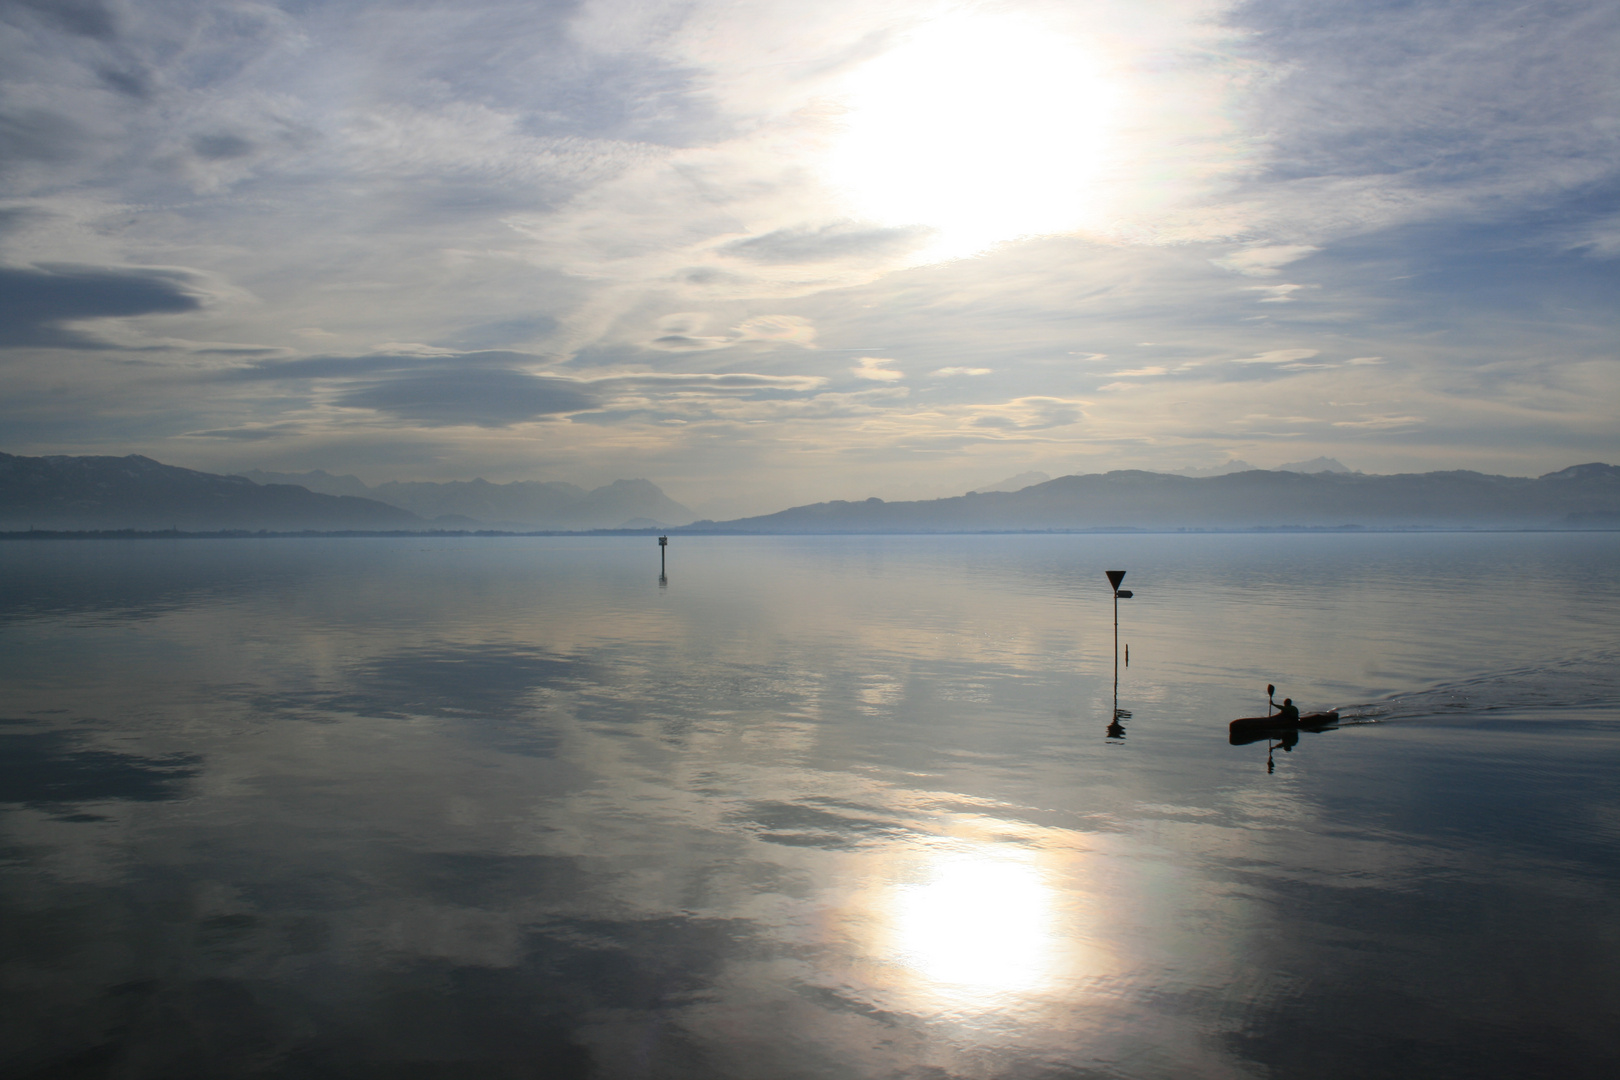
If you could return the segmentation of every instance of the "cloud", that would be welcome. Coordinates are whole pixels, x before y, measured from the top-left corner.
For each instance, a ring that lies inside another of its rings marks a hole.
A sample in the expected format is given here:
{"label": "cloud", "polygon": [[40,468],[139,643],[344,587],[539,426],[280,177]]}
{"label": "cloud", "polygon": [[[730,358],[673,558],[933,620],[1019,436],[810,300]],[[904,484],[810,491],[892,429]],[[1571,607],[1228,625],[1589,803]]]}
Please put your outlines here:
{"label": "cloud", "polygon": [[1620,214],[1612,214],[1591,222],[1585,222],[1575,228],[1566,230],[1564,244],[1567,249],[1582,252],[1593,258],[1608,259],[1620,256]]}
{"label": "cloud", "polygon": [[[930,245],[964,221],[920,227],[902,188],[892,216],[858,208],[827,171],[886,54],[928,45],[936,2],[784,4],[470,1],[457,5],[312,4],[0,0],[0,211],[8,270],[57,293],[23,305],[11,275],[0,281],[0,340],[98,351],[0,370],[6,432],[41,453],[106,447],[133,430],[158,458],[185,429],[190,460],[246,468],[248,454],[303,454],[304,467],[354,468],[389,442],[390,469],[522,475],[539,464],[525,417],[593,419],[547,429],[545,465],[603,479],[666,467],[705,484],[747,483],[785,498],[869,481],[772,446],[858,444],[944,489],[971,464],[944,447],[1009,439],[1079,445],[1098,468],[1255,454],[1228,438],[1262,378],[1274,412],[1318,416],[1327,397],[1367,403],[1327,415],[1360,426],[1426,415],[1419,430],[1339,427],[1340,438],[1384,445],[1378,466],[1478,461],[1542,472],[1577,443],[1581,460],[1614,459],[1611,265],[1620,237],[1612,202],[1620,138],[1611,116],[1616,8],[1580,0],[1527,23],[1522,4],[1334,6],[1196,0],[1165,6],[1013,0],[971,10],[1043,23],[1108,86],[1115,124],[1093,168],[1052,176],[1085,219],[1073,235],[1012,239],[971,259],[939,262]],[[1086,427],[1045,430],[1035,406],[1010,410],[1006,400],[1071,399],[1103,381],[1120,390]],[[135,261],[196,267],[192,280],[122,267],[145,301],[113,306],[81,275]],[[973,171],[982,148],[922,93],[914,116],[939,121],[940,152]],[[929,69],[943,86],[973,70],[975,40]],[[1032,188],[987,160],[985,199]],[[915,204],[972,219],[979,203],[936,199]],[[1493,417],[1541,409],[1509,433]],[[864,388],[865,397],[826,396],[827,385]],[[297,420],[305,436],[262,434]],[[502,408],[495,381],[519,396]]]}
{"label": "cloud", "polygon": [[[542,357],[504,351],[452,354],[434,349],[422,352],[320,357],[256,362],[209,378],[228,383],[277,381],[314,384],[316,398],[349,409],[367,409],[430,428],[468,426],[497,430],[551,416],[593,414],[599,422],[612,422],[615,414],[637,414],[678,405],[701,413],[728,399],[767,399],[808,394],[827,383],[825,377],[734,372],[619,372],[582,379],[537,369],[546,363]],[[244,440],[270,438],[263,425],[251,424],[196,433],[192,436]]]}
{"label": "cloud", "polygon": [[740,341],[764,341],[796,344],[808,348],[814,347],[817,331],[809,319],[794,315],[762,315],[745,320],[736,327],[734,332]]}
{"label": "cloud", "polygon": [[96,74],[102,83],[119,93],[131,98],[144,101],[150,99],[154,92],[154,81],[150,72],[137,64],[124,68],[104,66],[97,69]]}
{"label": "cloud", "polygon": [[217,134],[197,135],[190,140],[192,149],[199,157],[212,161],[223,161],[250,156],[255,152],[256,146],[252,141],[231,133],[215,133]]}
{"label": "cloud", "polygon": [[10,0],[13,6],[31,11],[42,20],[73,34],[94,39],[107,40],[115,36],[116,26],[112,13],[102,0]]}
{"label": "cloud", "polygon": [[1212,261],[1215,265],[1246,276],[1268,276],[1280,273],[1280,267],[1296,261],[1322,249],[1309,245],[1263,245],[1247,247]]}
{"label": "cloud", "polygon": [[21,232],[26,229],[49,219],[49,214],[33,207],[22,206],[20,207],[0,207],[0,240],[12,234]]}
{"label": "cloud", "polygon": [[1266,351],[1253,356],[1233,359],[1231,363],[1246,364],[1284,365],[1310,359],[1320,354],[1318,349],[1295,348]]}
{"label": "cloud", "polygon": [[456,426],[503,427],[548,416],[594,409],[599,402],[575,381],[526,374],[514,369],[477,369],[416,375],[360,386],[336,395],[336,405],[370,409],[428,426]]}
{"label": "cloud", "polygon": [[61,113],[42,108],[32,108],[0,114],[0,172],[7,172],[26,162],[57,164],[69,162],[79,156],[87,137],[79,125]]}
{"label": "cloud", "polygon": [[305,424],[291,422],[266,425],[248,425],[240,427],[187,432],[182,437],[188,438],[225,440],[236,442],[255,442],[303,435],[307,429]]}
{"label": "cloud", "polygon": [[1426,418],[1421,416],[1409,415],[1381,415],[1353,421],[1332,421],[1332,427],[1339,428],[1378,430],[1387,430],[1414,426],[1422,424]]}
{"label": "cloud", "polygon": [[739,373],[671,373],[645,372],[580,381],[581,386],[610,388],[625,386],[652,389],[699,389],[725,391],[749,391],[770,390],[800,392],[816,389],[828,381],[820,376],[785,376]]}
{"label": "cloud", "polygon": [[437,353],[385,353],[354,356],[319,356],[288,360],[281,359],[260,361],[240,368],[230,369],[211,376],[226,381],[283,381],[329,379],[350,379],[388,372],[412,372],[435,369],[461,370],[479,367],[511,368],[524,362],[537,362],[539,358],[510,353],[469,353],[450,357]]}
{"label": "cloud", "polygon": [[70,264],[43,264],[30,267],[0,267],[0,347],[35,347],[101,349],[114,347],[105,341],[64,324],[81,320],[196,311],[204,305],[193,272],[171,268],[82,266]]}
{"label": "cloud", "polygon": [[423,357],[460,355],[462,351],[422,343],[408,342],[384,342],[373,346],[373,350],[378,353]]}
{"label": "cloud", "polygon": [[763,315],[746,319],[725,334],[705,335],[698,333],[709,321],[709,315],[699,312],[681,312],[665,316],[658,321],[659,336],[648,342],[649,347],[662,351],[677,352],[704,351],[726,348],[746,342],[764,342],[794,344],[807,348],[815,348],[816,330],[810,319],[791,315]]}
{"label": "cloud", "polygon": [[705,335],[700,332],[710,321],[710,316],[703,312],[676,312],[664,316],[657,321],[657,336],[647,343],[652,348],[662,351],[677,352],[704,351],[727,348],[742,339],[734,332],[729,334]]}
{"label": "cloud", "polygon": [[1260,292],[1266,294],[1259,302],[1266,303],[1288,303],[1294,300],[1293,293],[1309,287],[1297,284],[1280,284],[1269,286],[1254,286],[1246,287],[1246,291]]}
{"label": "cloud", "polygon": [[524,344],[550,335],[556,331],[558,323],[555,318],[544,314],[524,315],[475,324],[456,331],[448,339],[463,349],[472,350],[488,349]]}
{"label": "cloud", "polygon": [[904,377],[904,373],[886,366],[897,362],[891,359],[871,357],[861,357],[856,365],[848,369],[858,377],[881,382],[890,382],[897,381]]}
{"label": "cloud", "polygon": [[1246,104],[1269,127],[1263,171],[1239,199],[1251,228],[1317,245],[1414,221],[1470,217],[1477,222],[1510,220],[1554,193],[1612,182],[1620,131],[1595,119],[1612,113],[1616,18],[1612,4],[1578,2],[1559,9],[1557,17],[1526,20],[1521,4],[1487,1],[1461,8],[1424,4],[1381,6],[1377,18],[1360,18],[1345,7],[1309,21],[1284,18],[1273,4],[1241,5],[1231,13],[1233,28],[1252,32],[1255,58],[1275,63],[1277,76],[1256,87]]}
{"label": "cloud", "polygon": [[722,254],[761,264],[816,263],[853,256],[884,256],[904,253],[924,244],[933,230],[921,226],[891,227],[862,226],[848,221],[813,228],[790,227],[724,244],[718,250]]}
{"label": "cloud", "polygon": [[1086,416],[1082,408],[1088,402],[1044,396],[1029,396],[1012,400],[1001,405],[977,407],[969,423],[972,427],[1012,432],[1044,430],[1076,424]]}

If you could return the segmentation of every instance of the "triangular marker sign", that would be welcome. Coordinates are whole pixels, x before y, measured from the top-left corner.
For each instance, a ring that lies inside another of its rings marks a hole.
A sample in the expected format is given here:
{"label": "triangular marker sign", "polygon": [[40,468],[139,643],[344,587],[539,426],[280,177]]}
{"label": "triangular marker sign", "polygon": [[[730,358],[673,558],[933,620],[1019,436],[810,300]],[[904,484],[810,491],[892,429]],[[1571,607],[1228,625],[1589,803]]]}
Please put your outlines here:
{"label": "triangular marker sign", "polygon": [[1127,572],[1123,570],[1107,570],[1105,573],[1113,589],[1118,590],[1120,584]]}

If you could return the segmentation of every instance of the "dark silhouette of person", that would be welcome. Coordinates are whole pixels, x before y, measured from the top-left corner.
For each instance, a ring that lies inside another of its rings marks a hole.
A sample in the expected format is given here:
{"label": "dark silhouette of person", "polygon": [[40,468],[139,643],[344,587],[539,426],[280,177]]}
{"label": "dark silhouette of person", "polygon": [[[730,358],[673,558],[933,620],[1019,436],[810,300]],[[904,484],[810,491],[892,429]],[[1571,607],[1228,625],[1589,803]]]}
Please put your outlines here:
{"label": "dark silhouette of person", "polygon": [[1300,718],[1300,710],[1292,703],[1291,698],[1285,698],[1277,713],[1276,718],[1284,723],[1297,723]]}

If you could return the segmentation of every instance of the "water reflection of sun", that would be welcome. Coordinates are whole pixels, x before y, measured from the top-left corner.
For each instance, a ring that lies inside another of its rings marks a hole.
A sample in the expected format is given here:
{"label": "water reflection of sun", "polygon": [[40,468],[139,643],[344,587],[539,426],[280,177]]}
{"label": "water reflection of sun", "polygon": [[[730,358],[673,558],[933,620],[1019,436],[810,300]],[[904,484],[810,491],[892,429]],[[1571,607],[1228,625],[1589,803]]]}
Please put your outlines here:
{"label": "water reflection of sun", "polygon": [[899,867],[890,882],[867,891],[857,902],[860,921],[867,926],[864,945],[869,973],[889,993],[926,1012],[943,1011],[960,1016],[1022,1010],[1058,995],[1077,980],[1099,974],[1092,942],[1075,897],[1063,887],[1050,853],[1018,844],[953,841]]}
{"label": "water reflection of sun", "polygon": [[974,997],[1033,991],[1051,980],[1056,932],[1051,890],[1030,858],[1014,853],[949,853],[936,858],[920,882],[898,886],[892,904],[893,945],[897,959],[923,980]]}

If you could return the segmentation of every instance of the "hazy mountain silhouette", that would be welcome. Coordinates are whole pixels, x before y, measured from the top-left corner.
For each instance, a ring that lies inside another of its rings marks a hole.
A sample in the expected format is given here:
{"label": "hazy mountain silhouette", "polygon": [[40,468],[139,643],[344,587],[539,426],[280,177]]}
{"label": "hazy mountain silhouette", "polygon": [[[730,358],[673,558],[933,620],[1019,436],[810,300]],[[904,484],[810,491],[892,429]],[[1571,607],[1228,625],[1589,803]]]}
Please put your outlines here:
{"label": "hazy mountain silhouette", "polygon": [[409,511],[369,499],[315,493],[295,485],[260,485],[242,477],[211,474],[163,464],[141,456],[68,456],[28,457],[0,454],[0,529],[11,531],[28,529],[73,530],[127,529],[204,531],[234,529],[265,530],[382,530],[424,528],[429,524]]}
{"label": "hazy mountain silhouette", "polygon": [[1349,473],[1353,471],[1337,460],[1323,456],[1307,461],[1286,463],[1276,466],[1274,471],[1282,471],[1314,474],[1319,473]]}
{"label": "hazy mountain silhouette", "polygon": [[522,481],[500,484],[482,480],[443,482],[392,482],[371,486],[350,475],[335,476],[322,470],[296,474],[250,471],[240,474],[254,481],[297,484],[321,493],[363,496],[407,510],[425,519],[456,520],[464,524],[452,526],[524,530],[581,530],[628,527],[665,527],[689,523],[697,516],[688,508],[667,497],[657,486],[646,480],[620,480],[591,491],[566,482]]}
{"label": "hazy mountain silhouette", "polygon": [[1192,477],[1202,477],[1221,476],[1239,472],[1255,471],[1258,467],[1240,459],[1232,459],[1222,464],[1206,468],[1188,467],[1174,471],[1170,474]]}
{"label": "hazy mountain silhouette", "polygon": [[589,491],[565,482],[518,481],[499,485],[477,478],[471,481],[439,483],[421,482],[380,484],[372,487],[372,497],[427,517],[454,513],[481,520],[496,527],[576,530],[620,527],[632,519],[649,519],[664,526],[690,523],[696,516],[687,508],[667,497],[658,487],[645,479],[621,480]]}
{"label": "hazy mountain silhouette", "polygon": [[[1311,473],[1331,472],[1336,473],[1349,473],[1353,471],[1336,459],[1321,456],[1308,461],[1286,463],[1276,466],[1272,471]],[[1205,468],[1190,467],[1172,471],[1171,475],[1194,477],[1211,477],[1258,470],[1259,467],[1239,459],[1232,459],[1223,464]]]}
{"label": "hazy mountain silhouette", "polygon": [[[856,533],[1124,529],[1340,527],[1620,528],[1620,467],[1593,462],[1532,479],[1460,471],[1378,476],[1339,472],[1252,471],[1201,478],[1133,471],[1063,477],[1017,490],[911,502],[826,502],[723,523],[698,522],[691,530],[751,533]],[[377,497],[365,498],[178,468],[143,457],[24,457],[0,453],[0,530],[168,529],[383,530],[501,528],[575,530],[624,527],[663,527],[692,515],[646,480],[622,480],[591,491],[566,483],[516,482],[391,483],[365,489]],[[356,479],[318,473],[315,482],[350,491]]]}
{"label": "hazy mountain silhouette", "polygon": [[974,489],[970,494],[981,494],[989,492],[1008,492],[1017,491],[1030,486],[1048,481],[1052,478],[1044,472],[1032,471],[1018,474],[995,483]]}
{"label": "hazy mountain silhouette", "polygon": [[326,473],[282,474],[253,471],[247,476],[223,476],[167,465],[136,455],[124,457],[74,456],[30,457],[0,454],[0,531],[121,529],[203,531],[240,529],[281,531],[454,529],[583,530],[626,527],[661,528],[692,521],[694,514],[647,480],[621,480],[590,491],[565,483],[515,482],[392,483],[369,487],[354,477]]}
{"label": "hazy mountain silhouette", "polygon": [[285,473],[267,472],[255,469],[236,473],[261,485],[272,484],[287,484],[299,486],[320,494],[369,498],[373,497],[370,487],[353,475],[334,475],[319,469],[303,473]]}
{"label": "hazy mountain silhouette", "polygon": [[797,507],[772,514],[719,523],[699,521],[691,530],[749,533],[857,533],[1125,529],[1236,529],[1302,527],[1525,528],[1613,527],[1620,522],[1620,467],[1592,462],[1533,479],[1457,471],[1382,476],[1333,472],[1310,473],[1255,470],[1203,479],[1131,470],[1063,477],[1017,491],[911,502],[837,501]]}

